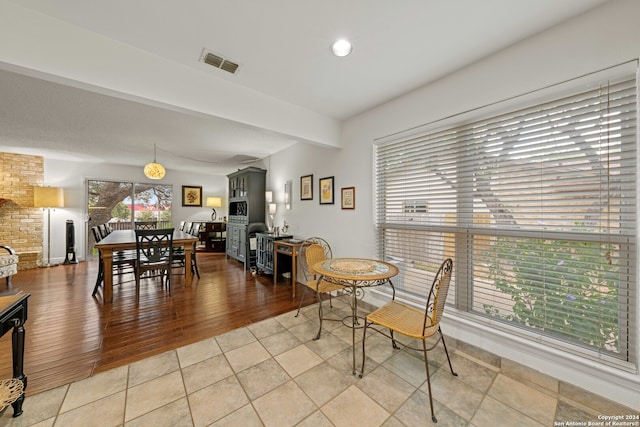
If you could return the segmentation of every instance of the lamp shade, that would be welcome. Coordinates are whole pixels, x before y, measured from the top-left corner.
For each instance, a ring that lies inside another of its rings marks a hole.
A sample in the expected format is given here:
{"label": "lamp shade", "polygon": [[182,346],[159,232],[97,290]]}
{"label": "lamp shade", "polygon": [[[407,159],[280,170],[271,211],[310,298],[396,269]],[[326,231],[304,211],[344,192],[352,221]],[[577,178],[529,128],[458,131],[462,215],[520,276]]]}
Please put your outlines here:
{"label": "lamp shade", "polygon": [[272,215],[276,213],[276,204],[274,203],[270,203],[268,209],[269,207],[269,214]]}
{"label": "lamp shade", "polygon": [[146,177],[150,179],[160,179],[164,178],[166,172],[164,167],[160,164],[156,162],[150,162],[144,166],[144,170],[143,171]]}
{"label": "lamp shade", "polygon": [[150,179],[163,179],[166,173],[164,166],[156,161],[156,146],[154,143],[154,158],[153,162],[147,163],[144,167],[143,171],[146,177]]}
{"label": "lamp shade", "polygon": [[34,207],[43,208],[56,208],[64,206],[64,194],[62,188],[54,187],[34,187]]}
{"label": "lamp shade", "polygon": [[207,197],[206,202],[206,206],[209,207],[222,207],[222,199],[219,197]]}

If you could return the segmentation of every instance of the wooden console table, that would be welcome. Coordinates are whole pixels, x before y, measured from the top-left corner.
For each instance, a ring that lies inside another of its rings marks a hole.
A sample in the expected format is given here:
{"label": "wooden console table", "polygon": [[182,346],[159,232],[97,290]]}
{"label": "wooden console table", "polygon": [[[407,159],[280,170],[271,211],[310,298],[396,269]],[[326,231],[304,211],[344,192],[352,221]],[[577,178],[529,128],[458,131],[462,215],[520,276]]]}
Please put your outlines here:
{"label": "wooden console table", "polygon": [[19,417],[23,412],[22,407],[25,397],[24,391],[27,386],[27,376],[23,373],[24,363],[25,329],[24,324],[27,319],[27,302],[30,295],[21,291],[16,291],[0,295],[0,337],[10,330],[13,330],[12,337],[13,377],[23,382],[23,391],[19,398],[12,404],[14,412],[13,417]]}
{"label": "wooden console table", "polygon": [[278,272],[278,262],[279,254],[285,255],[291,257],[291,274],[292,296],[294,299],[296,295],[297,271],[297,258],[300,252],[303,242],[299,240],[294,241],[288,240],[278,240],[274,242],[274,284],[277,284]]}

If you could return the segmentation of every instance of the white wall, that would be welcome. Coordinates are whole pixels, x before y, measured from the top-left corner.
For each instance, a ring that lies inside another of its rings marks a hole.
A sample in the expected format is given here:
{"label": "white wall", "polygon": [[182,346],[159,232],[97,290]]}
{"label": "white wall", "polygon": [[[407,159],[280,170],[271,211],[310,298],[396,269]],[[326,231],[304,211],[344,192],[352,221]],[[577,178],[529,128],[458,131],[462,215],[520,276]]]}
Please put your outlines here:
{"label": "white wall", "polygon": [[[66,220],[73,220],[75,228],[75,246],[77,257],[81,260],[85,259],[86,245],[86,183],[88,179],[123,181],[130,181],[142,183],[147,183],[151,182],[166,185],[173,185],[174,203],[172,207],[172,218],[174,225],[182,221],[208,221],[211,217],[211,208],[204,207],[183,207],[181,203],[182,185],[203,186],[203,201],[208,196],[221,196],[223,200],[223,208],[215,208],[219,219],[227,214],[227,180],[226,176],[194,174],[177,172],[168,170],[165,178],[159,181],[151,181],[144,176],[142,168],[105,164],[97,164],[45,159],[44,176],[44,185],[62,187],[65,194],[65,207],[51,212],[51,262],[62,262],[65,256],[66,246]],[[45,249],[46,247],[46,223],[45,225]]]}
{"label": "white wall", "polygon": [[[515,45],[458,72],[361,115],[344,123],[342,149],[333,150],[300,144],[271,157],[268,187],[281,188],[285,179],[292,179],[294,184],[293,210],[284,212],[279,208],[275,225],[281,224],[284,217],[291,224],[293,233],[301,237],[320,235],[331,241],[335,256],[376,256],[373,217],[372,156],[374,139],[444,118],[640,57],[640,2],[633,0],[615,0],[599,8]],[[445,318],[445,333],[500,355],[524,364],[633,408],[640,409],[640,376],[637,371],[629,372],[607,367],[602,364],[551,351],[545,346],[518,341],[505,334],[479,327],[456,316]],[[318,177],[335,176],[336,205],[320,206],[318,202]],[[356,186],[356,211],[340,210],[339,191],[344,186]],[[299,201],[299,178],[308,174],[314,174],[314,201]],[[635,340],[637,344],[638,332],[636,323]],[[432,42],[446,43],[446,38]]]}

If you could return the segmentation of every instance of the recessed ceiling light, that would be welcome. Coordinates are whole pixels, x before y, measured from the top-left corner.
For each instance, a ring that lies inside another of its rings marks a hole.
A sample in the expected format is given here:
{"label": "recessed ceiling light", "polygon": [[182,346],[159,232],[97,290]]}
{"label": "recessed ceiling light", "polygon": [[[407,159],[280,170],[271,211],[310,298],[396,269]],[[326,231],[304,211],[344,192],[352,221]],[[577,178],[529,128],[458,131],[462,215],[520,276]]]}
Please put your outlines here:
{"label": "recessed ceiling light", "polygon": [[352,46],[350,42],[346,40],[342,39],[337,41],[332,44],[331,49],[334,55],[339,57],[343,57],[348,55],[350,54],[352,50]]}

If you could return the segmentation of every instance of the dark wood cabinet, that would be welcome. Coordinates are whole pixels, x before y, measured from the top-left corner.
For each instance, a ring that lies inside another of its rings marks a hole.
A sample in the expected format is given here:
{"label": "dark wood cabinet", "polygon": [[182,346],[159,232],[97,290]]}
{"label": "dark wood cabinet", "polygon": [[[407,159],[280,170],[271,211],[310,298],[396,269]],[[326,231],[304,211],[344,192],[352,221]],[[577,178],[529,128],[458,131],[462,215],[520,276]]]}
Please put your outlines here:
{"label": "dark wood cabinet", "polygon": [[251,223],[265,223],[265,204],[266,170],[254,167],[248,167],[227,175],[229,181],[228,185],[229,203],[227,230],[226,253],[228,257],[236,259],[246,265],[248,260],[247,253],[247,247],[249,242],[247,238],[247,225]]}
{"label": "dark wood cabinet", "polygon": [[205,222],[207,223],[202,223],[199,232],[199,240],[204,243],[204,246],[200,247],[204,252],[226,252],[226,223],[222,222]]}

